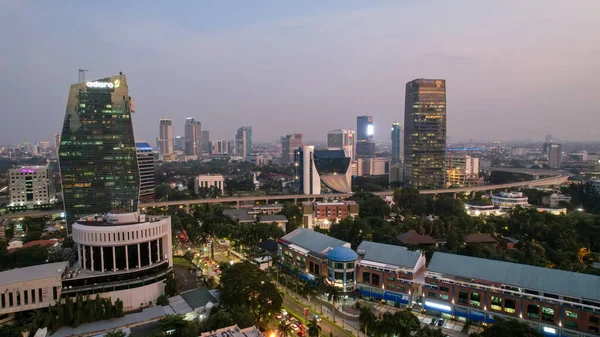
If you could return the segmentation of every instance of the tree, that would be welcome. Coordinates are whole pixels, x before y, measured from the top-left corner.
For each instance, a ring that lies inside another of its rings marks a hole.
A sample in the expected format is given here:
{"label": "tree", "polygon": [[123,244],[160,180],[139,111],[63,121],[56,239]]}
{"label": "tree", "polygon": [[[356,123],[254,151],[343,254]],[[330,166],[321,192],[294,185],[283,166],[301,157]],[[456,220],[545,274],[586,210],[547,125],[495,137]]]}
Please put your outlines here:
{"label": "tree", "polygon": [[376,321],[376,317],[374,313],[373,313],[369,304],[362,304],[364,305],[359,305],[359,309],[360,313],[359,316],[359,320],[361,328],[362,331],[363,329],[365,333],[368,337],[368,332],[374,328]]}
{"label": "tree", "polygon": [[216,312],[212,313],[201,323],[201,327],[200,329],[202,332],[213,331],[236,324],[232,314],[224,310],[217,310]]}
{"label": "tree", "polygon": [[515,319],[508,319],[496,318],[494,324],[485,328],[484,331],[478,334],[472,334],[469,336],[476,337],[509,337],[513,336],[526,337],[543,337],[542,333],[531,326],[527,323],[519,321]]}
{"label": "tree", "polygon": [[171,331],[174,330],[173,333],[169,334],[170,337],[182,337],[195,336],[199,335],[199,328],[197,324],[193,322],[186,321],[183,315],[177,314],[175,315],[169,315],[164,317],[159,320],[159,328],[161,332]]}
{"label": "tree", "polygon": [[270,316],[274,315],[280,311],[283,301],[283,297],[273,282],[268,278],[267,274],[249,262],[236,263],[221,273],[219,289],[221,294],[220,303],[227,308],[235,307],[240,305],[245,306],[254,317],[256,324],[261,326],[267,321]]}
{"label": "tree", "polygon": [[309,337],[319,337],[321,331],[321,327],[320,327],[316,317],[314,317],[308,322],[307,327],[307,332]]}
{"label": "tree", "polygon": [[157,298],[156,303],[157,305],[164,306],[169,304],[169,302],[168,297],[164,294],[162,294]]}
{"label": "tree", "polygon": [[278,337],[292,337],[294,331],[290,323],[284,322],[280,322],[277,327],[277,333]]}
{"label": "tree", "polygon": [[116,330],[109,332],[104,336],[107,337],[125,337],[127,336],[125,332],[121,330]]}
{"label": "tree", "polygon": [[327,289],[327,296],[328,300],[332,301],[332,310],[333,320],[334,324],[336,322],[335,318],[335,314],[336,310],[335,305],[339,301],[340,297],[340,293],[338,289],[334,286],[328,286]]}
{"label": "tree", "polygon": [[389,216],[391,210],[388,204],[380,197],[376,196],[371,193],[363,192],[356,192],[350,199],[356,201],[359,205],[359,215],[361,218],[376,217],[384,217]]}

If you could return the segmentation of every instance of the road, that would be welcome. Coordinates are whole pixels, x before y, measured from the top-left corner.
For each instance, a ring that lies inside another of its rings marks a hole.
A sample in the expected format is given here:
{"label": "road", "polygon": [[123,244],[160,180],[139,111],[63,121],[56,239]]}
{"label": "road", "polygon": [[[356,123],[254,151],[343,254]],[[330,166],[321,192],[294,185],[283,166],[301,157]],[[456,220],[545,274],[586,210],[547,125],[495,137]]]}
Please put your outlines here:
{"label": "road", "polygon": [[[304,317],[304,306],[300,305],[296,302],[290,298],[285,295],[283,301],[283,306],[291,313],[299,317]],[[348,337],[348,334],[344,333],[344,332],[325,320],[321,320],[319,324],[322,329],[322,336],[329,336],[332,331],[334,337]],[[311,315],[318,314],[320,313],[311,311]]]}

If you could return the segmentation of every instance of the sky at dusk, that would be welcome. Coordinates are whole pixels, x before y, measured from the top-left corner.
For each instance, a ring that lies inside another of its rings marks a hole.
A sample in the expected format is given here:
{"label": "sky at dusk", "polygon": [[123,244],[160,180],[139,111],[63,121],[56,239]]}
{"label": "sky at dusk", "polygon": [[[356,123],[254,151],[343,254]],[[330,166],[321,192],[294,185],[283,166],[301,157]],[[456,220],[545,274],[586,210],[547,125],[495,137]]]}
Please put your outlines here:
{"label": "sky at dusk", "polygon": [[356,127],[356,115],[374,115],[376,141],[389,141],[392,121],[403,123],[405,83],[416,78],[442,78],[447,80],[448,134],[451,141],[541,139],[548,133],[564,140],[600,140],[600,110],[598,102],[600,85],[600,1],[530,0],[454,1],[222,1],[50,1],[0,0],[0,114],[0,144],[47,140],[61,131],[70,84],[77,83],[77,68],[89,69],[87,79],[102,78],[124,72],[137,105],[134,121],[136,140],[155,144],[160,118],[173,118],[174,135],[183,135],[185,117],[193,117],[202,122],[202,128],[211,131],[211,139],[232,139],[238,126],[251,125],[255,142],[269,142],[291,132],[303,133],[305,142],[325,142],[328,129]]}

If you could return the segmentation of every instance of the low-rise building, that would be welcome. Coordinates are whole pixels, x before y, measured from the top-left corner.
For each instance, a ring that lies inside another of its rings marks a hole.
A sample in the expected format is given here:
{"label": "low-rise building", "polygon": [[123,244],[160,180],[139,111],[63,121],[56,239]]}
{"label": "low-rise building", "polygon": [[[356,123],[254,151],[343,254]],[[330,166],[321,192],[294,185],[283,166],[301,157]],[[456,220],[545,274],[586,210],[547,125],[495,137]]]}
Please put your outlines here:
{"label": "low-rise building", "polygon": [[471,244],[481,244],[494,245],[494,247],[497,243],[497,240],[496,240],[488,234],[482,233],[473,233],[466,235],[463,239],[464,243],[468,245]]}
{"label": "low-rise building", "polygon": [[302,202],[303,224],[305,228],[312,229],[316,226],[318,226],[322,229],[329,229],[330,225],[333,223],[349,217],[357,217],[359,213],[359,205],[354,201],[339,200],[341,201],[329,202]]}
{"label": "low-rise building", "polygon": [[366,297],[385,301],[390,305],[410,305],[420,294],[420,285],[423,281],[426,264],[425,256],[419,251],[409,251],[406,247],[364,241],[356,248],[359,258],[356,263],[358,270],[357,286],[361,294]]}
{"label": "low-rise building", "polygon": [[491,204],[481,204],[472,202],[474,203],[465,203],[465,208],[468,215],[476,217],[479,216],[500,216],[506,214],[506,211],[499,206]]}
{"label": "low-rise building", "polygon": [[567,209],[565,208],[561,208],[555,207],[557,208],[551,207],[536,207],[537,211],[540,212],[549,213],[555,215],[562,215],[567,214]]}
{"label": "low-rise building", "polygon": [[418,234],[414,231],[410,231],[399,235],[396,238],[401,245],[406,246],[437,246],[438,242],[433,238],[431,236]]}
{"label": "low-rise building", "polygon": [[496,318],[511,318],[523,320],[535,326],[547,336],[597,336],[600,331],[600,277],[592,275],[473,257],[435,252],[427,268],[423,290],[423,303],[426,310],[448,318],[454,317],[475,322],[493,323]]}
{"label": "low-rise building", "polygon": [[223,214],[235,220],[239,223],[252,223],[257,221],[260,223],[265,223],[269,224],[275,222],[285,232],[288,221],[287,217],[283,215],[268,213],[262,213],[253,209],[228,209],[223,211]]}
{"label": "low-rise building", "polygon": [[257,327],[253,326],[247,328],[241,329],[236,325],[231,326],[223,328],[213,331],[203,333],[198,337],[266,337]]}
{"label": "low-rise building", "polygon": [[[338,247],[345,247],[351,251],[350,243],[304,228],[298,228],[278,240],[278,255],[282,257],[283,262],[298,269],[301,277],[306,280],[314,280],[322,277],[326,277],[330,283],[333,283],[331,277],[328,267],[328,253]],[[346,280],[355,280],[355,276],[350,274],[351,270],[354,270],[354,261],[346,261],[349,253],[345,254],[347,250],[343,252],[339,251],[339,259],[344,259],[344,261],[337,261],[343,265],[334,265],[335,272],[344,272],[346,276]],[[332,258],[338,258],[338,254],[333,253]]]}
{"label": "low-rise building", "polygon": [[62,284],[62,279],[68,268],[68,262],[59,262],[14,269],[0,272],[0,315],[10,314],[28,310],[41,309],[45,309],[54,304],[60,299],[63,287]]}
{"label": "low-rise building", "polygon": [[224,193],[224,179],[223,175],[219,174],[208,174],[204,175],[199,175],[194,178],[195,182],[194,183],[194,192],[198,195],[200,188],[208,188],[215,187],[221,190],[222,193]]}
{"label": "low-rise building", "polygon": [[524,207],[529,205],[529,202],[527,196],[524,196],[522,192],[500,192],[502,193],[492,195],[491,201],[495,206],[499,206],[501,208],[511,208],[519,206]]}

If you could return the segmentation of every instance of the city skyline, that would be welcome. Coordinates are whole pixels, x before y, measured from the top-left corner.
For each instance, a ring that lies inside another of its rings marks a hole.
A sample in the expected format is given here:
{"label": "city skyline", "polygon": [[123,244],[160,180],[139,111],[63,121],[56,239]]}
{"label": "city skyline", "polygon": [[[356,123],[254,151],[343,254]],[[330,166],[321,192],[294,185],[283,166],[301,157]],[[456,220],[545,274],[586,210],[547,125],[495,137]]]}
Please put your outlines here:
{"label": "city skyline", "polygon": [[[436,2],[412,4],[381,3],[376,5],[350,1],[325,4],[310,2],[300,8],[292,5],[251,6],[228,19],[219,15],[232,12],[229,4],[194,4],[186,11],[214,17],[206,20],[177,15],[169,8],[132,4],[127,13],[117,14],[110,10],[110,1],[87,8],[82,4],[50,6],[38,3],[3,3],[0,7],[6,18],[0,24],[7,32],[1,39],[13,52],[2,56],[3,77],[0,81],[0,98],[13,117],[3,124],[1,143],[8,144],[31,140],[49,140],[59,129],[65,103],[66,88],[76,80],[77,67],[91,70],[85,75],[92,79],[123,70],[130,75],[140,114],[134,118],[136,138],[153,143],[157,136],[156,121],[163,117],[180,121],[192,114],[216,138],[232,138],[237,124],[254,126],[255,143],[272,141],[285,132],[301,131],[308,142],[324,141],[328,130],[338,128],[354,129],[354,116],[368,114],[375,118],[375,142],[387,140],[388,125],[401,117],[403,109],[402,84],[417,78],[445,78],[448,82],[449,107],[448,136],[456,140],[508,140],[516,133],[526,138],[541,139],[548,132],[563,140],[594,140],[597,136],[595,129],[600,117],[594,110],[594,80],[600,71],[596,60],[600,52],[594,14],[599,8],[599,2],[584,2],[576,9],[567,4],[540,2],[501,2],[489,12],[489,6],[473,1],[451,4]],[[90,54],[84,50],[78,50],[73,42],[89,36],[112,43],[110,50],[119,49],[118,55],[109,50]],[[414,12],[430,12],[432,24],[422,31],[412,28],[418,21]],[[103,23],[112,20],[129,32],[113,40],[115,27],[106,28]],[[24,123],[38,139],[29,139],[17,131]],[[568,127],[574,114],[587,123]],[[17,22],[31,22],[27,27],[16,31]],[[178,121],[174,134],[183,135]],[[310,121],[318,119],[321,123],[311,128]],[[454,15],[463,15],[460,20],[449,19]],[[32,55],[45,55],[41,61]],[[404,47],[412,44],[409,54]],[[20,99],[28,92],[27,100]]]}

